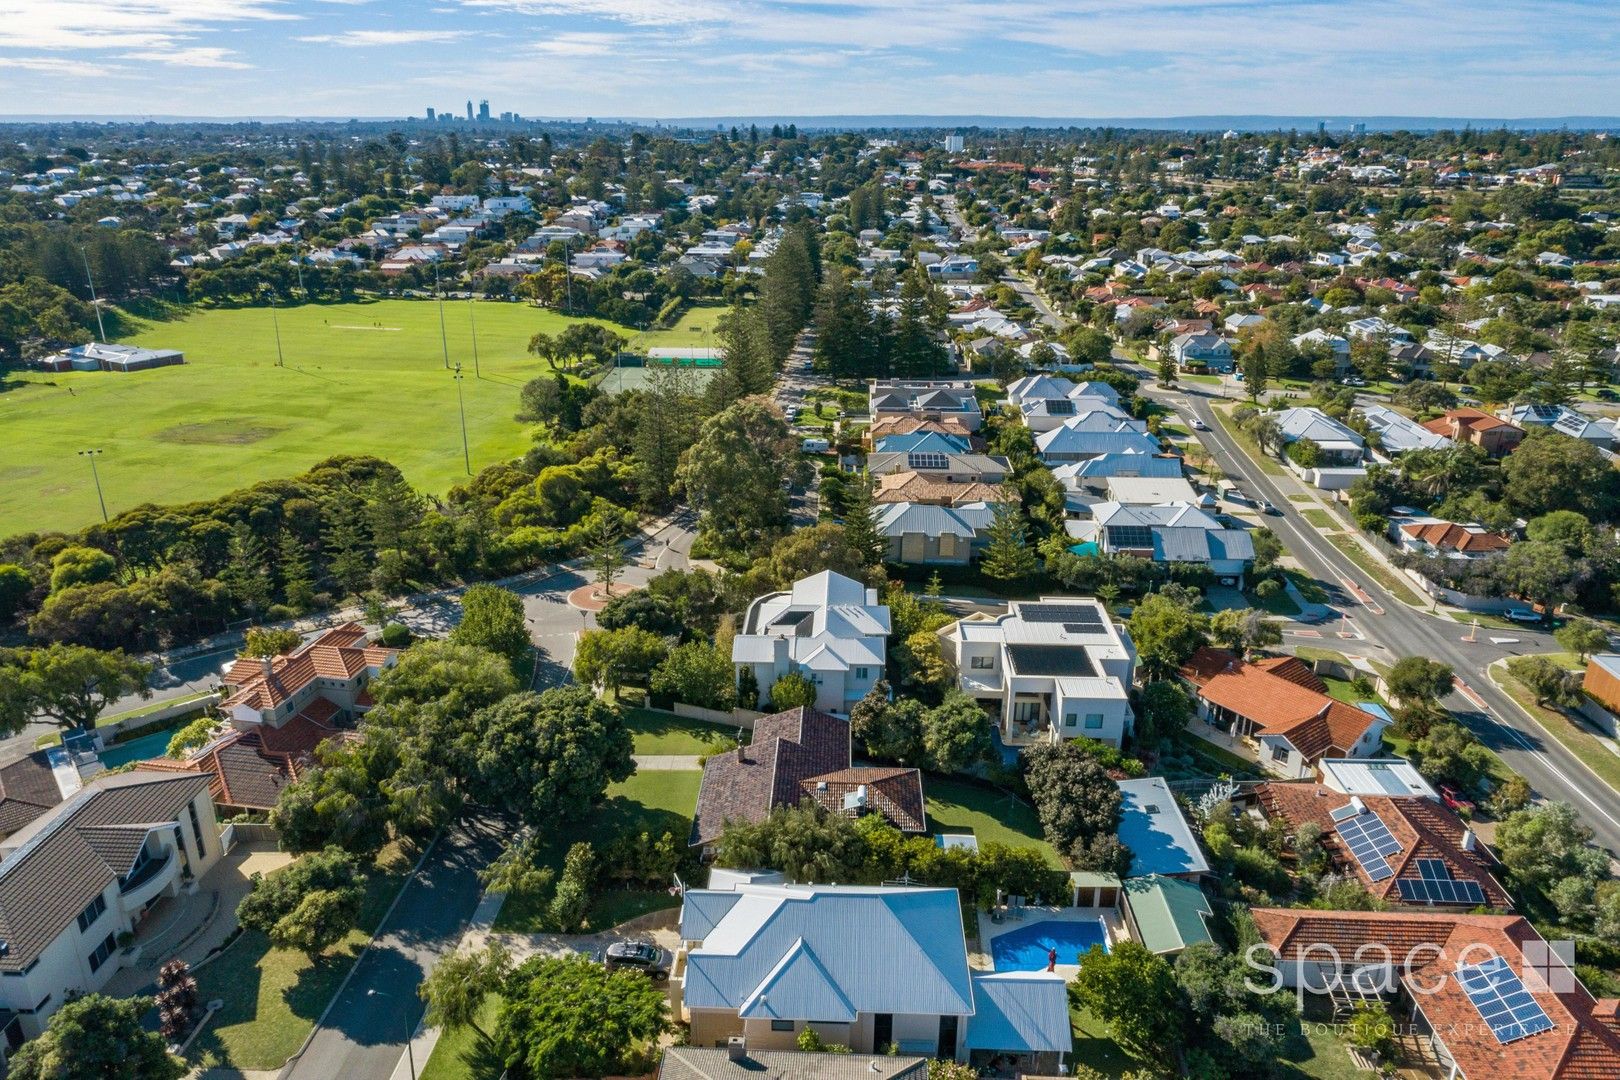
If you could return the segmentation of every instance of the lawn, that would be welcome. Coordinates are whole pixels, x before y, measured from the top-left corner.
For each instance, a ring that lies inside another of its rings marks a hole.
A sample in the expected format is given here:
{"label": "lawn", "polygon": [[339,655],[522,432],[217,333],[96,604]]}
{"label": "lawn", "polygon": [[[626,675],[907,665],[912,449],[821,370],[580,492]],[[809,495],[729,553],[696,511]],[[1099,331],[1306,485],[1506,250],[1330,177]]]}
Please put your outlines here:
{"label": "lawn", "polygon": [[1362,693],[1357,691],[1351,681],[1321,675],[1319,677],[1327,687],[1329,696],[1341,702],[1354,705],[1370,701],[1389,707],[1387,702],[1375,693]]}
{"label": "lawn", "polygon": [[1382,564],[1377,562],[1368,554],[1355,537],[1340,533],[1331,535],[1327,538],[1362,570],[1373,578],[1384,590],[1392,595],[1396,600],[1411,606],[1424,607],[1428,606],[1422,597]]}
{"label": "lawn", "polygon": [[1620,758],[1609,748],[1612,743],[1593,732],[1591,728],[1572,719],[1562,711],[1538,705],[1530,692],[1501,665],[1492,665],[1488,670],[1489,677],[1544,729],[1560,742],[1585,765],[1611,787],[1620,792]]}
{"label": "lawn", "polygon": [[1061,865],[1056,853],[1045,840],[1033,809],[1010,795],[988,786],[930,775],[923,780],[929,828],[934,832],[973,833],[981,843],[994,842],[1040,849],[1054,868]]}
{"label": "lawn", "polygon": [[1273,477],[1283,477],[1289,475],[1288,470],[1273,457],[1263,452],[1252,436],[1231,419],[1230,410],[1215,408],[1211,410],[1223,429],[1239,446],[1249,458],[1266,474]]}
{"label": "lawn", "polygon": [[1300,609],[1298,605],[1285,589],[1279,589],[1265,597],[1260,597],[1256,594],[1249,594],[1248,598],[1253,605],[1261,608],[1269,614],[1292,618],[1300,614]]}
{"label": "lawn", "polygon": [[[92,522],[100,515],[90,469],[73,451],[99,447],[98,470],[109,513],[144,503],[181,503],[212,497],[257,481],[288,476],[336,454],[375,454],[396,463],[416,487],[438,495],[466,476],[455,381],[444,367],[438,305],[428,301],[384,300],[281,308],[277,313],[285,367],[278,367],[272,312],[267,308],[197,310],[169,322],[120,317],[123,342],[182,349],[186,364],[127,374],[103,372],[25,373],[9,379],[0,403],[0,535],[35,529],[73,529]],[[525,350],[534,332],[556,333],[577,320],[524,304],[462,301],[443,306],[450,362],[464,365],[462,388],[472,469],[518,456],[529,446],[528,431],[514,419],[522,384],[546,369]],[[479,374],[474,372],[472,323],[476,317]]]}
{"label": "lawn", "polygon": [[[545,849],[545,861],[559,871],[569,845],[582,839],[600,845],[623,833],[648,833],[654,840],[666,831],[673,833],[677,843],[684,845],[688,836],[702,773],[698,771],[648,771],[635,774],[629,780],[608,787],[606,803],[583,824],[551,834]],[[677,905],[676,899],[665,892],[598,892],[587,918],[593,928],[603,929],[649,911]],[[528,933],[542,929],[548,894],[515,893],[508,896],[494,924],[497,931]]]}
{"label": "lawn", "polygon": [[244,1070],[276,1070],[298,1049],[389,908],[416,858],[394,844],[378,856],[375,871],[368,876],[360,927],[315,963],[300,951],[272,947],[263,932],[247,931],[219,957],[196,970],[200,1000],[223,999],[224,1005],[187,1052],[194,1064],[206,1057],[220,1064]]}
{"label": "lawn", "polygon": [[1087,1010],[1071,1008],[1070,1013],[1074,1061],[1097,1071],[1108,1077],[1119,1077],[1140,1068],[1140,1064],[1126,1054],[1112,1037],[1106,1023],[1095,1017]]}
{"label": "lawn", "polygon": [[1308,508],[1300,511],[1301,515],[1314,527],[1321,530],[1328,531],[1343,528],[1341,524],[1335,520],[1329,512],[1318,508]]}
{"label": "lawn", "polygon": [[[498,1075],[498,1070],[485,1071],[479,1068],[479,1037],[471,1027],[463,1027],[455,1030],[442,1032],[429,1058],[420,1067],[419,1080],[467,1080],[471,1077],[487,1075],[492,1077]],[[479,1010],[478,1023],[486,1031],[493,1033],[500,1013],[501,999],[498,994],[489,993]]]}
{"label": "lawn", "polygon": [[634,753],[640,755],[706,755],[736,746],[740,729],[638,708],[625,710],[624,718],[633,735]]}
{"label": "lawn", "polygon": [[729,309],[728,304],[690,304],[682,313],[674,325],[667,329],[646,331],[635,335],[630,341],[630,348],[636,351],[644,351],[654,348],[708,348],[719,347],[713,332],[717,322]]}

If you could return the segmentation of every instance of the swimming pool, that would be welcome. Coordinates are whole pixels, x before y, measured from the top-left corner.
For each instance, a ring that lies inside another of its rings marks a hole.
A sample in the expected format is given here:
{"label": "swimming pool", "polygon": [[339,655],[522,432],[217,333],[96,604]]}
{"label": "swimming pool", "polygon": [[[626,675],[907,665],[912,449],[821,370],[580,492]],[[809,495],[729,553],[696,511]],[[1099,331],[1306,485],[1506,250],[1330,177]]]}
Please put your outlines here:
{"label": "swimming pool", "polygon": [[1005,932],[992,939],[991,947],[994,966],[997,971],[1043,971],[1047,968],[1049,950],[1056,949],[1058,965],[1078,965],[1080,956],[1094,946],[1100,946],[1107,952],[1106,932],[1100,919],[1086,919],[1076,921],[1043,920]]}
{"label": "swimming pool", "polygon": [[102,751],[99,756],[102,763],[108,769],[133,762],[165,755],[168,743],[177,729],[171,728],[150,734],[125,742],[115,744]]}

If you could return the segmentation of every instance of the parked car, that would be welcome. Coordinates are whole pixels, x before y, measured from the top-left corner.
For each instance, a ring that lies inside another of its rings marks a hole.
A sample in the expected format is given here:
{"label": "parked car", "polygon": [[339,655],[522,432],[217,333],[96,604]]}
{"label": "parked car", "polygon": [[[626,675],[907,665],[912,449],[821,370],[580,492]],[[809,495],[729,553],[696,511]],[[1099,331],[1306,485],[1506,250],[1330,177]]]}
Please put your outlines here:
{"label": "parked car", "polygon": [[672,957],[668,951],[649,941],[633,940],[613,943],[607,946],[602,960],[608,971],[631,970],[644,972],[655,981],[663,981],[669,977],[672,965]]}
{"label": "parked car", "polygon": [[1355,387],[1364,387],[1367,385],[1366,380],[1358,376],[1346,376],[1342,381],[1344,386]]}
{"label": "parked car", "polygon": [[1475,394],[1478,392],[1476,387],[1472,385],[1464,384],[1459,386],[1459,392],[1463,394]]}
{"label": "parked car", "polygon": [[1514,608],[1505,612],[1504,617],[1511,621],[1526,624],[1539,624],[1544,621],[1542,615],[1532,609],[1522,608]]}
{"label": "parked car", "polygon": [[1610,401],[1620,400],[1620,396],[1612,389],[1607,387],[1603,387],[1595,390],[1595,395],[1599,400]]}
{"label": "parked car", "polygon": [[1474,803],[1470,800],[1457,788],[1451,784],[1441,783],[1436,787],[1443,801],[1452,811],[1473,811]]}

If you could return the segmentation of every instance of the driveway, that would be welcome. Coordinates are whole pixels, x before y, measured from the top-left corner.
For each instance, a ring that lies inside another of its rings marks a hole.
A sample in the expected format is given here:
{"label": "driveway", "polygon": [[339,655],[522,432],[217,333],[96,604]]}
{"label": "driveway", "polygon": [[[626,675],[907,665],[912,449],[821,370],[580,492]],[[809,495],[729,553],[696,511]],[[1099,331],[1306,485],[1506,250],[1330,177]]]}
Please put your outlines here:
{"label": "driveway", "polygon": [[407,886],[319,1024],[303,1052],[281,1071],[282,1080],[384,1080],[391,1075],[402,1053],[407,1033],[415,1030],[424,1011],[416,989],[438,958],[456,947],[481,898],[478,871],[496,857],[509,830],[496,819],[476,818],[457,823],[445,832]]}

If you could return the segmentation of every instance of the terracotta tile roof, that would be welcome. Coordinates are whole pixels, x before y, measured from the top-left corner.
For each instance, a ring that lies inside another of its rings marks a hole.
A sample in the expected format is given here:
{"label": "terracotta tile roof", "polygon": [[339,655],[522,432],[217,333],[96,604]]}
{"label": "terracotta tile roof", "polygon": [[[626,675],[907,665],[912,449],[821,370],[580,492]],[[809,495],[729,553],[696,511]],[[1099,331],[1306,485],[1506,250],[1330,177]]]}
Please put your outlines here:
{"label": "terracotta tile roof", "polygon": [[1444,862],[1454,879],[1475,881],[1485,894],[1487,907],[1512,908],[1512,899],[1491,872],[1492,863],[1483,848],[1468,852],[1461,847],[1468,827],[1450,808],[1422,796],[1359,796],[1364,807],[1383,821],[1402,850],[1387,858],[1395,876],[1373,882],[1338,838],[1330,812],[1350,803],[1351,798],[1319,783],[1269,783],[1261,785],[1255,793],[1268,815],[1282,818],[1292,831],[1308,820],[1324,829],[1324,842],[1337,868],[1356,877],[1374,895],[1396,904],[1401,903],[1397,880],[1421,878],[1419,860],[1437,859]]}
{"label": "terracotta tile roof", "polygon": [[1426,523],[1414,523],[1401,526],[1401,530],[1404,534],[1438,549],[1471,552],[1503,551],[1510,547],[1510,542],[1498,534],[1486,531],[1468,528],[1463,525],[1450,522],[1438,521]]}
{"label": "terracotta tile roof", "polygon": [[849,722],[807,706],[762,717],[756,722],[750,745],[709,757],[705,764],[689,842],[693,845],[708,844],[718,837],[727,821],[757,822],[764,819],[775,807],[798,804],[803,794],[802,783],[808,779],[850,768],[851,759]]}
{"label": "terracotta tile roof", "polygon": [[1262,734],[1285,736],[1306,760],[1315,760],[1331,752],[1342,755],[1349,751],[1377,718],[1366,712],[1255,664],[1246,663],[1229,651],[1203,647],[1182,668],[1181,675],[1195,686],[1199,697],[1250,720]]}
{"label": "terracotta tile roof", "polygon": [[302,775],[313,761],[315,749],[327,739],[353,738],[353,733],[336,728],[332,722],[340,711],[332,701],[319,696],[304,710],[280,726],[260,725],[250,730],[231,730],[183,760],[160,758],[144,761],[141,767],[177,772],[198,772],[212,775],[211,794],[217,804],[241,809],[268,810],[274,807],[282,790]]}
{"label": "terracotta tile roof", "polygon": [[1508,428],[1518,430],[1516,426],[1488,412],[1473,408],[1459,408],[1446,412],[1443,416],[1430,421],[1422,426],[1435,433],[1451,436],[1462,430],[1480,432],[1501,428]]}
{"label": "terracotta tile roof", "polygon": [[225,710],[241,704],[259,711],[271,710],[298,694],[319,678],[354,680],[369,668],[387,666],[398,650],[364,645],[366,631],[359,623],[348,623],[333,628],[287,655],[264,659],[238,658],[221,680],[233,692],[218,706]]}
{"label": "terracotta tile roof", "polygon": [[970,439],[973,448],[982,448],[982,440],[977,440],[961,419],[954,417],[943,417],[936,419],[927,419],[905,415],[876,417],[864,433],[869,443],[882,437],[928,432],[947,434]]}
{"label": "terracotta tile roof", "polygon": [[878,482],[873,494],[873,501],[879,503],[909,502],[942,506],[955,506],[967,503],[1008,501],[1010,494],[1004,486],[979,482],[958,483],[934,478],[915,471],[908,470],[883,475],[877,478]]}
{"label": "terracotta tile roof", "polygon": [[[1300,959],[1309,945],[1332,945],[1348,961],[1360,946],[1388,949],[1400,966],[1400,978],[1466,1080],[1612,1080],[1620,1075],[1620,1028],[1614,999],[1598,1000],[1567,970],[1549,963],[1539,950],[1526,958],[1524,946],[1544,940],[1523,917],[1393,912],[1318,911],[1260,908],[1251,911],[1263,941],[1285,960]],[[1502,1044],[1495,1038],[1454,977],[1459,963],[1477,963],[1493,955],[1503,958],[1518,973],[1548,974],[1547,979],[1525,978],[1525,987],[1553,1023],[1552,1029]],[[1574,988],[1557,992],[1547,984],[1551,978]],[[1326,951],[1320,948],[1308,958],[1320,960]]]}
{"label": "terracotta tile roof", "polygon": [[902,832],[919,833],[927,831],[921,774],[918,769],[894,767],[853,767],[801,780],[801,797],[809,797],[833,814],[849,813],[843,807],[843,796],[857,792],[863,785],[867,791],[869,811],[878,813]]}
{"label": "terracotta tile roof", "polygon": [[1328,686],[1320,679],[1306,662],[1293,656],[1263,658],[1253,662],[1256,666],[1269,673],[1312,691],[1325,694]]}

